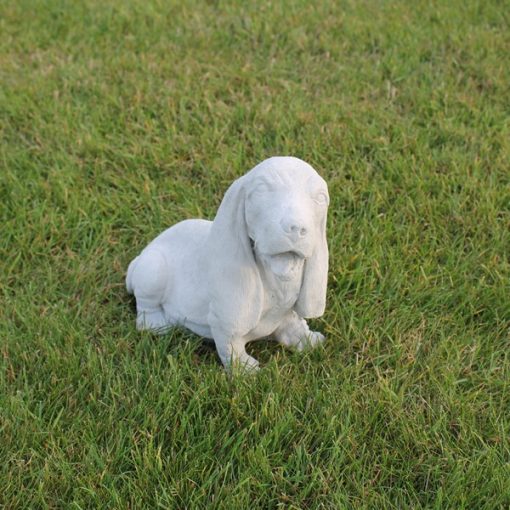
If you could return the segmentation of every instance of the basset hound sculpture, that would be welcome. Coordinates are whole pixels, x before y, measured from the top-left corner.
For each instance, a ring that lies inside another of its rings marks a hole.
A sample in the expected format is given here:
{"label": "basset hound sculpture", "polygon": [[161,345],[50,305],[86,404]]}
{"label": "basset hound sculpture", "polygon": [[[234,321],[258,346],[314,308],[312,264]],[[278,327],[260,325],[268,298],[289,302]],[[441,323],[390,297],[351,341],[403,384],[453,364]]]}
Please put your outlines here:
{"label": "basset hound sculpture", "polygon": [[138,329],[163,333],[173,326],[180,325],[203,337],[214,340],[221,362],[228,368],[237,365],[247,369],[256,369],[259,363],[245,351],[245,345],[250,341],[271,335],[283,345],[300,349],[316,345],[325,339],[320,332],[311,332],[304,318],[321,317],[325,309],[328,263],[328,249],[326,237],[326,221],[329,198],[326,183],[310,165],[295,157],[272,157],[259,164],[232,184],[227,191],[213,221],[199,219],[185,220],[166,230],[150,243],[130,264],[127,272],[126,287],[136,298]]}

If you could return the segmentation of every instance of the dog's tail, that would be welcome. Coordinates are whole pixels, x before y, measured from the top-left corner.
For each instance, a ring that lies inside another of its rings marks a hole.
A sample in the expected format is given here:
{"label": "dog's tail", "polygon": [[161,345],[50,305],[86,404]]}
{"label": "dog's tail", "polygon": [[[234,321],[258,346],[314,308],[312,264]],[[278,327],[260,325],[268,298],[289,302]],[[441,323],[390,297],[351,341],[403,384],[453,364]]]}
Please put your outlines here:
{"label": "dog's tail", "polygon": [[126,278],[125,282],[128,293],[133,294],[134,292],[132,281],[132,278],[133,272],[137,264],[139,257],[137,256],[136,258],[132,260],[128,267]]}

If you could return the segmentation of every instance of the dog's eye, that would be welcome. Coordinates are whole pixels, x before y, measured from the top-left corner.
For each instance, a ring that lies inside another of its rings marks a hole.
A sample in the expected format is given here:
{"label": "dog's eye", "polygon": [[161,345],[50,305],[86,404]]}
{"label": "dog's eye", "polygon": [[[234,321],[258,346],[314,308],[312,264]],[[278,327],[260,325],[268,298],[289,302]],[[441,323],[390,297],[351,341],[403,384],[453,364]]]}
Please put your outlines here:
{"label": "dog's eye", "polygon": [[258,193],[264,193],[270,191],[270,188],[267,182],[262,181],[258,183],[255,188],[254,191]]}
{"label": "dog's eye", "polygon": [[328,202],[328,198],[327,194],[323,192],[319,192],[319,193],[315,195],[314,199],[318,204],[323,205],[327,204]]}

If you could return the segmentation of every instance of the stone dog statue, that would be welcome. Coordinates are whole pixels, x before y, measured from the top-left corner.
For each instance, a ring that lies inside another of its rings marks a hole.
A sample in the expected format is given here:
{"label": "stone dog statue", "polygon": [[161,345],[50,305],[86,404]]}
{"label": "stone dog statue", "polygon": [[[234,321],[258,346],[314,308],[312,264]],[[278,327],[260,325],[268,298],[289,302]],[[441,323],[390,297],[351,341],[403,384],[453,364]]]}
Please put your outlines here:
{"label": "stone dog statue", "polygon": [[270,335],[283,345],[300,349],[320,343],[325,337],[320,333],[310,331],[304,318],[320,317],[325,309],[328,265],[328,249],[326,237],[326,221],[329,198],[326,183],[308,163],[293,157],[273,157],[262,162],[232,184],[225,194],[214,221],[195,219],[183,221],[166,230],[150,243],[129,265],[126,281],[127,290],[136,296],[138,329],[164,332],[174,325],[184,326],[199,335],[214,340],[220,358],[226,368],[234,364],[250,369],[258,368],[258,362],[244,350],[247,342]]}

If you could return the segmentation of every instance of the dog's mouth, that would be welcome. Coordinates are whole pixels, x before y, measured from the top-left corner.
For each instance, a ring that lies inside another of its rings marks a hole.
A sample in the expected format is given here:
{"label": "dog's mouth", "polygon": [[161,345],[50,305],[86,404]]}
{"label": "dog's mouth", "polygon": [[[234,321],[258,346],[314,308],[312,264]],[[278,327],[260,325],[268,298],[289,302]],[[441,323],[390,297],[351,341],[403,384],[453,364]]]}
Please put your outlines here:
{"label": "dog's mouth", "polygon": [[290,281],[297,275],[302,268],[306,257],[305,253],[297,249],[289,250],[281,252],[271,253],[263,253],[257,250],[257,244],[254,240],[250,238],[250,243],[253,250],[258,253],[260,257],[264,260],[264,264],[269,267],[272,273],[279,279],[283,281]]}
{"label": "dog's mouth", "polygon": [[269,265],[273,273],[282,281],[288,281],[294,278],[302,267],[305,259],[304,255],[300,252],[296,251],[288,251],[275,254],[269,256]]}

